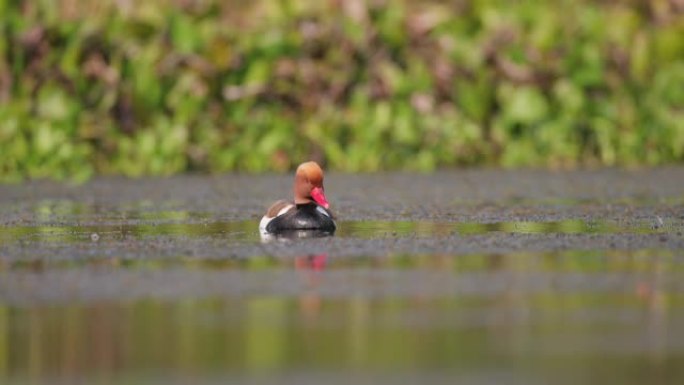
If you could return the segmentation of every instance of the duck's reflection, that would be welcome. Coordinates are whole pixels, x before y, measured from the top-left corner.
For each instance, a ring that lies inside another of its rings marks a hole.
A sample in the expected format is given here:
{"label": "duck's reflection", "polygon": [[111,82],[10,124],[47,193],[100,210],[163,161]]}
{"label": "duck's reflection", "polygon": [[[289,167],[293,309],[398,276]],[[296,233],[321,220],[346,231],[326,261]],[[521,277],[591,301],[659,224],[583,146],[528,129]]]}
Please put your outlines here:
{"label": "duck's reflection", "polygon": [[[319,292],[319,288],[322,278],[322,271],[325,269],[328,256],[327,252],[319,254],[312,254],[295,257],[294,262],[294,267],[296,271],[300,272],[302,282],[305,284],[299,296],[299,303],[300,313],[306,323],[317,323],[320,314],[322,301]],[[310,230],[287,230],[276,233],[269,233],[264,231],[260,231],[261,240],[263,243],[278,242],[288,242],[301,239],[328,237],[334,235],[334,231]]]}
{"label": "duck's reflection", "polygon": [[327,257],[327,253],[316,255],[312,255],[297,257],[295,259],[295,269],[306,272],[307,271],[321,271],[325,269]]}
{"label": "duck's reflection", "polygon": [[311,255],[296,257],[294,262],[294,266],[297,271],[301,272],[302,278],[306,285],[306,289],[301,292],[299,296],[299,306],[301,314],[306,322],[311,323],[317,322],[320,314],[322,302],[318,289],[322,280],[321,272],[325,269],[328,256],[326,252],[318,255]]}

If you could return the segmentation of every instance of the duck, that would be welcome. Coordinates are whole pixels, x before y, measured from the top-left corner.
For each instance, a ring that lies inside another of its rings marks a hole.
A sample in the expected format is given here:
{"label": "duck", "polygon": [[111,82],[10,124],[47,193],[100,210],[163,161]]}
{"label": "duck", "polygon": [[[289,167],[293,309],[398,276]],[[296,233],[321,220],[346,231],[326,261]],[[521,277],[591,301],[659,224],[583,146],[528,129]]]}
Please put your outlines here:
{"label": "duck", "polygon": [[259,228],[261,235],[281,235],[296,234],[296,238],[303,238],[302,234],[331,235],[336,231],[336,224],[328,202],[323,184],[324,177],[322,168],[314,161],[309,161],[301,164],[296,169],[293,186],[294,201],[278,200],[270,206],[260,221]]}

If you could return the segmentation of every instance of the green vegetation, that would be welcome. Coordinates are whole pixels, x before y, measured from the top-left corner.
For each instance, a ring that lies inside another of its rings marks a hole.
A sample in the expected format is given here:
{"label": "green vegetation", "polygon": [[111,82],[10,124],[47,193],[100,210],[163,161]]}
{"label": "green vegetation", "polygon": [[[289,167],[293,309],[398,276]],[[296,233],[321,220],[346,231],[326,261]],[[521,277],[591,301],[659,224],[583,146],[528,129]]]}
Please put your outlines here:
{"label": "green vegetation", "polygon": [[113,0],[0,0],[0,180],[43,177],[84,179],[94,174],[163,175],[186,171],[283,171],[310,157],[325,162],[330,169],[350,171],[393,169],[430,169],[460,165],[545,166],[660,164],[684,160],[684,10],[679,1],[520,0],[424,1],[293,1],[152,0],[144,2]]}

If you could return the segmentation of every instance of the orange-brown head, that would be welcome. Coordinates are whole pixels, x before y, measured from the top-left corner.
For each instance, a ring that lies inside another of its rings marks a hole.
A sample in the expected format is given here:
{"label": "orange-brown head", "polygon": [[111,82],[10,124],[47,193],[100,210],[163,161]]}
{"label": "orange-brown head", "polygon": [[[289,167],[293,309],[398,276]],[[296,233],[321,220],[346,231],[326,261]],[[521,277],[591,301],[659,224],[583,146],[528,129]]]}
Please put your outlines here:
{"label": "orange-brown head", "polygon": [[312,200],[327,209],[330,207],[324,193],[323,180],[323,172],[320,166],[315,161],[309,161],[299,165],[296,171],[293,190],[294,190],[294,199],[296,204],[303,204],[310,203]]}

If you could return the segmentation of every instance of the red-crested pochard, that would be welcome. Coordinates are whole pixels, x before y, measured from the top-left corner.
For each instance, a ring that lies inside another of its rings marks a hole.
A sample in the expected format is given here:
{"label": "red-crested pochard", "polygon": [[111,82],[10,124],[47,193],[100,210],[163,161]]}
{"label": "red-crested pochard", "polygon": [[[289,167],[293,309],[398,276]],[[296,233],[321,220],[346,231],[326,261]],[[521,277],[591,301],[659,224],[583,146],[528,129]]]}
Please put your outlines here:
{"label": "red-crested pochard", "polygon": [[279,200],[272,205],[260,221],[259,229],[262,234],[276,234],[304,230],[309,230],[327,233],[332,233],[337,229],[332,214],[329,210],[329,204],[324,193],[323,180],[323,170],[314,160],[300,164],[296,171],[293,188],[294,202]]}

